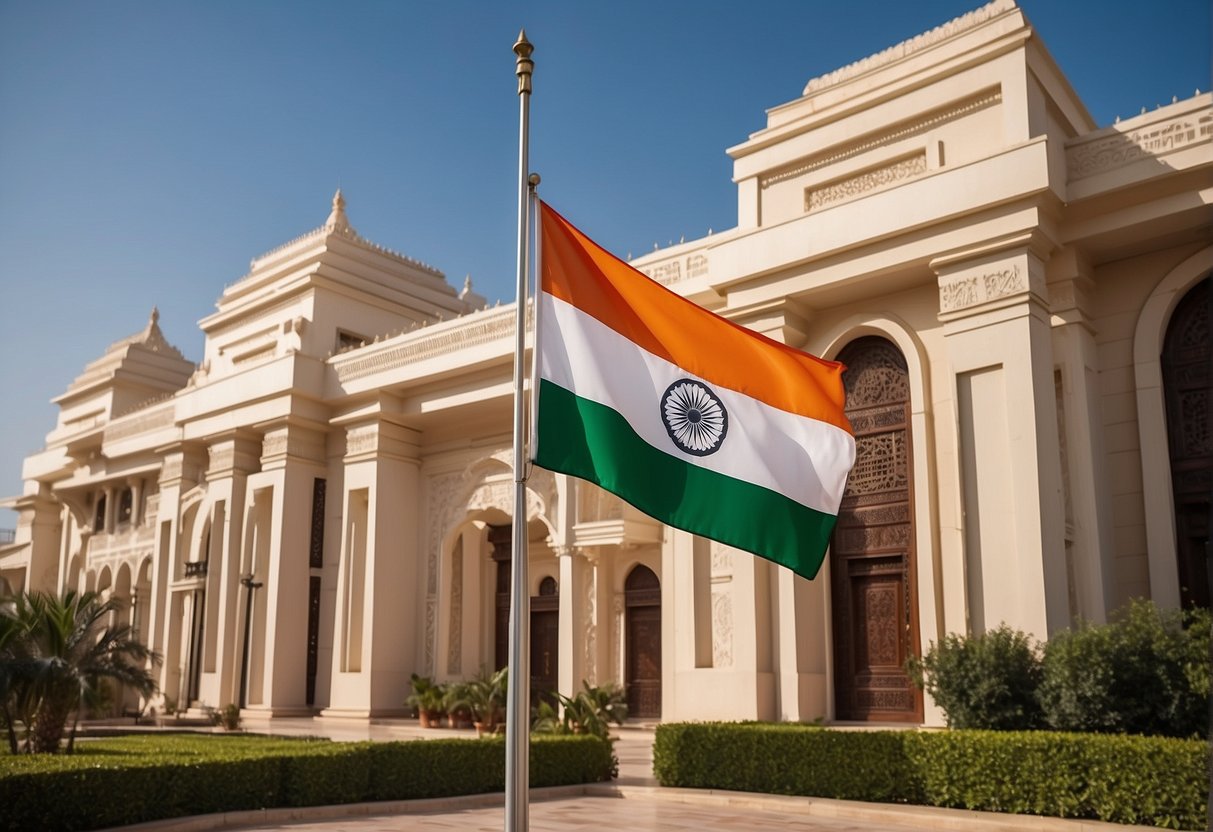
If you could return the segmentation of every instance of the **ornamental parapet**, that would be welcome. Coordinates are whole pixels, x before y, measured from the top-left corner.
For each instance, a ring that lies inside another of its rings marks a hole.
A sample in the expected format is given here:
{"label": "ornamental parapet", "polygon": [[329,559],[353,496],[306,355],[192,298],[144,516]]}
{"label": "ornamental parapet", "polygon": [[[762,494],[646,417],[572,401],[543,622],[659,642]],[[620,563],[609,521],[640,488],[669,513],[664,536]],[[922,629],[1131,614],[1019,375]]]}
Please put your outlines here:
{"label": "ornamental parapet", "polygon": [[1072,182],[1114,170],[1144,159],[1157,158],[1172,152],[1213,141],[1213,96],[1205,94],[1154,111],[1067,142],[1066,150],[1068,180]]}
{"label": "ornamental parapet", "polygon": [[[462,316],[446,321],[417,327],[397,335],[333,357],[330,361],[341,383],[357,380],[381,371],[420,362],[428,359],[512,337],[514,332],[514,303]],[[528,331],[531,327],[532,317],[528,309]]]}

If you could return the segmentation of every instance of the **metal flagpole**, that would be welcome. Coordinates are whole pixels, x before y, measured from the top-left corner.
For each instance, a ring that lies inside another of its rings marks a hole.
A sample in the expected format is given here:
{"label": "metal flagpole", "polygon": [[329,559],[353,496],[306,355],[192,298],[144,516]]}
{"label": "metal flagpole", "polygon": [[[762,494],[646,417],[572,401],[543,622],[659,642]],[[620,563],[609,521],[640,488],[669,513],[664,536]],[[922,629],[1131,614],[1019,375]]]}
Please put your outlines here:
{"label": "metal flagpole", "polygon": [[514,364],[513,463],[515,483],[511,559],[511,591],[508,674],[505,807],[505,832],[527,832],[529,825],[529,619],[529,605],[526,498],[524,365],[529,239],[529,189],[528,176],[529,122],[533,47],[522,30],[514,47],[520,107],[516,338]]}

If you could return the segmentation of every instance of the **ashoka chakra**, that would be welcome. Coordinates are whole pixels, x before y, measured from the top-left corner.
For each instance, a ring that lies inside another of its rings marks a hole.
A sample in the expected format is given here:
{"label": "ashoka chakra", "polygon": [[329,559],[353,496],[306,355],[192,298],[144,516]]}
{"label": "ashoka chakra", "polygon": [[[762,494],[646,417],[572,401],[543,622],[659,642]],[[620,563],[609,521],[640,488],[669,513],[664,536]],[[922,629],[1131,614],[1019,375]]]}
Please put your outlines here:
{"label": "ashoka chakra", "polygon": [[726,435],[728,426],[728,415],[719,397],[709,388],[701,382],[689,379],[682,379],[671,385],[665,392],[661,401],[661,413],[666,430],[674,444],[682,451],[697,456],[706,456],[719,449]]}

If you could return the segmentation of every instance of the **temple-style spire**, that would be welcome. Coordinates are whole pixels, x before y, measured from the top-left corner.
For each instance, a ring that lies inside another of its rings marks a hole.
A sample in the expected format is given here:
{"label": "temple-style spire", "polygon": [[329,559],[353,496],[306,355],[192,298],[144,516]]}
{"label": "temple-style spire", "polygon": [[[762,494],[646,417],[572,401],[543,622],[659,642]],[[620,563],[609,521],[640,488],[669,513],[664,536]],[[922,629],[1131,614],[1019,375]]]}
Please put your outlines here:
{"label": "temple-style spire", "polygon": [[350,224],[345,212],[345,208],[346,202],[339,187],[334,195],[332,202],[332,210],[325,224],[325,228],[331,231],[354,233],[354,230]]}

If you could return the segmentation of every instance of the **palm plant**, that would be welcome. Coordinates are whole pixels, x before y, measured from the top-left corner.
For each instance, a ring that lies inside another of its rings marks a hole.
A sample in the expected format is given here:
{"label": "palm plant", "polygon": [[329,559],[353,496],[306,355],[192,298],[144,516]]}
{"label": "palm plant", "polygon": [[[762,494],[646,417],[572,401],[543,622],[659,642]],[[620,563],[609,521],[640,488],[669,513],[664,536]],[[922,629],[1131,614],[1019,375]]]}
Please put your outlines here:
{"label": "palm plant", "polygon": [[412,694],[406,699],[406,704],[417,708],[422,727],[438,727],[441,717],[445,713],[447,686],[441,683],[435,683],[432,678],[413,673],[411,677]]}
{"label": "palm plant", "polygon": [[574,695],[555,694],[560,706],[560,711],[546,701],[541,701],[536,711],[532,727],[538,733],[590,734],[608,740],[610,723],[621,724],[627,717],[627,705],[623,689],[615,685],[593,686],[583,680],[583,689]]}
{"label": "palm plant", "polygon": [[457,705],[468,710],[478,730],[483,733],[492,733],[499,722],[503,719],[508,687],[508,669],[504,667],[494,672],[490,672],[484,669],[473,679],[460,686],[459,691],[461,695]]}
{"label": "palm plant", "polygon": [[59,750],[68,718],[74,716],[68,748],[72,751],[81,708],[100,698],[103,679],[134,689],[145,698],[155,692],[156,686],[148,666],[159,663],[159,656],[138,641],[129,625],[107,623],[122,604],[115,598],[104,602],[94,593],[69,591],[60,596],[42,592],[25,592],[0,605],[0,694],[9,728],[10,751],[17,746],[14,723],[20,720],[25,730],[24,750],[36,753],[53,753]]}

